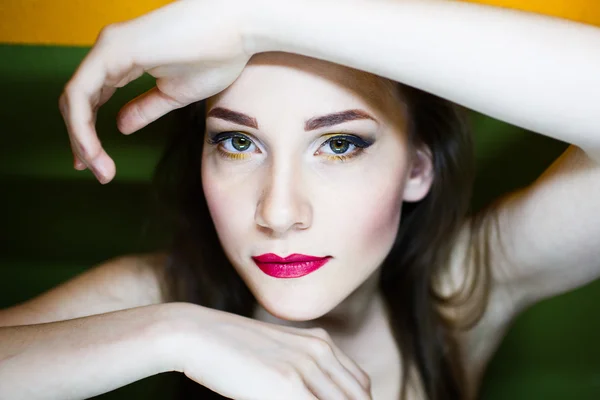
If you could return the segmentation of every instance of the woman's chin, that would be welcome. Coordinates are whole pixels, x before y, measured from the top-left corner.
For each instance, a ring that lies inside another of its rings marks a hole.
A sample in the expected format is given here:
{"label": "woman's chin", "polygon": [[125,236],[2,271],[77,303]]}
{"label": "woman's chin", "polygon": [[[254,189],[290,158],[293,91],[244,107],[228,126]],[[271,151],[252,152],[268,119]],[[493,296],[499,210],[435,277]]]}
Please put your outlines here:
{"label": "woman's chin", "polygon": [[296,298],[293,296],[270,296],[263,293],[256,297],[259,304],[270,314],[275,317],[283,320],[299,322],[306,321],[310,321],[321,317],[326,314],[334,308],[336,304],[330,304],[326,301],[318,301],[314,299],[307,300],[307,296],[300,296]]}

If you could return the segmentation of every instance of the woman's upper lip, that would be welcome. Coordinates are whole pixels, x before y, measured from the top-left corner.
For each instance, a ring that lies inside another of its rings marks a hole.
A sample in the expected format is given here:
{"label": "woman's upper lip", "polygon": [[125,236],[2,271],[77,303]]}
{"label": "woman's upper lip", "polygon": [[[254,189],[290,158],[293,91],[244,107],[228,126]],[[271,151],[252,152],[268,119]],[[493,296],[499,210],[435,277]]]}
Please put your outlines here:
{"label": "woman's upper lip", "polygon": [[284,258],[272,253],[269,253],[251,257],[256,261],[263,263],[281,263],[304,262],[321,260],[328,257],[321,257],[299,254],[292,254]]}

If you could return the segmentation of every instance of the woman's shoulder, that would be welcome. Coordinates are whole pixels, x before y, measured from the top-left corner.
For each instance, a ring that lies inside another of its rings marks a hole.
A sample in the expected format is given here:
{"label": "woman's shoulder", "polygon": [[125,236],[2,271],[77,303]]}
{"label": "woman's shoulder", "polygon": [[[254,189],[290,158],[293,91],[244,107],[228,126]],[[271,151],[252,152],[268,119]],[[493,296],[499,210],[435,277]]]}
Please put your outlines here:
{"label": "woman's shoulder", "polygon": [[91,269],[90,274],[97,274],[101,279],[110,285],[114,296],[122,298],[129,304],[137,304],[142,305],[168,302],[166,286],[166,276],[169,259],[168,253],[161,251],[129,254],[116,257]]}
{"label": "woman's shoulder", "polygon": [[499,286],[494,284],[493,275],[494,262],[491,249],[494,245],[492,230],[498,216],[498,203],[494,203],[477,214],[471,215],[465,219],[452,244],[447,261],[439,271],[433,283],[436,294],[445,300],[439,304],[438,310],[445,320],[449,322],[461,354],[468,384],[471,390],[477,391],[483,372],[505,334],[507,327],[516,311],[515,304],[508,293]]}
{"label": "woman's shoulder", "polygon": [[167,302],[164,280],[164,276],[169,255],[162,252],[153,253],[133,254],[118,256],[93,266],[84,272],[55,287],[51,288],[35,297],[12,307],[0,311],[0,326],[33,324],[58,321],[155,304]]}

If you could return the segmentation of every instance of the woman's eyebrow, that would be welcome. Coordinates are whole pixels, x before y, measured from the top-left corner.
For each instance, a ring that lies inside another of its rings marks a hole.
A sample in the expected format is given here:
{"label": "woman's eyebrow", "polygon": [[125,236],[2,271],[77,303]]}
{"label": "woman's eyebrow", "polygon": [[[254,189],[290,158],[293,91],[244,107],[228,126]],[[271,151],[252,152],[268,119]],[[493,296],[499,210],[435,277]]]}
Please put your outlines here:
{"label": "woman's eyebrow", "polygon": [[[311,118],[305,124],[304,130],[309,131],[325,127],[328,127],[355,120],[370,119],[376,122],[378,121],[366,111],[358,109],[352,109]],[[255,118],[242,113],[221,107],[215,107],[208,112],[207,117],[212,117],[224,120],[256,129],[258,129],[258,124]]]}
{"label": "woman's eyebrow", "polygon": [[258,124],[255,118],[249,116],[245,114],[231,110],[221,107],[215,107],[208,112],[207,117],[212,117],[232,122],[237,124],[242,125],[256,129],[258,129]]}
{"label": "woman's eyebrow", "polygon": [[307,131],[318,129],[324,127],[328,127],[336,125],[353,120],[370,119],[376,122],[378,121],[375,118],[365,111],[358,109],[353,109],[330,114],[318,117],[312,118],[306,121],[304,130]]}

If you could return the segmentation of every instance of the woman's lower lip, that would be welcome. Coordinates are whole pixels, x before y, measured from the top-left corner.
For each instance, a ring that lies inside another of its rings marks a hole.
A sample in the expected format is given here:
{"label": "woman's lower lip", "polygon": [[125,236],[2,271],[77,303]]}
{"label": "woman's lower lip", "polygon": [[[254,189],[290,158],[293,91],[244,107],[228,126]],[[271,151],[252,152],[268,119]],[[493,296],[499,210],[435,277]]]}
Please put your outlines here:
{"label": "woman's lower lip", "polygon": [[298,262],[282,263],[265,263],[254,260],[258,267],[267,275],[277,278],[299,278],[317,270],[329,261],[329,256],[318,260]]}

